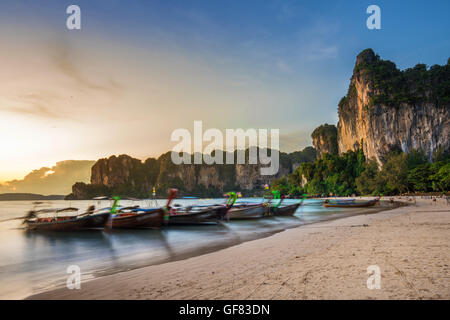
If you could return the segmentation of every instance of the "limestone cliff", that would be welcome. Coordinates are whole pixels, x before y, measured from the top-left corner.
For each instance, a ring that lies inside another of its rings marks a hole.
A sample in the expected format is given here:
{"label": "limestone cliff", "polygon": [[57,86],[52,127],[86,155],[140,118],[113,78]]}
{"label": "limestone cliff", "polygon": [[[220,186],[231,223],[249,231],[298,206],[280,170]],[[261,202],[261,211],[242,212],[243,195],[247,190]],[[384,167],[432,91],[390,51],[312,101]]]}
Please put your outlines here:
{"label": "limestone cliff", "polygon": [[437,149],[448,152],[450,148],[450,61],[444,66],[433,66],[428,70],[425,65],[419,64],[413,68],[402,71],[398,70],[393,62],[381,60],[370,48],[360,53],[357,58],[347,95],[339,102],[338,143],[340,153],[350,150],[354,150],[362,146],[366,157],[370,159],[374,159],[381,165],[387,152],[397,149],[406,152],[416,149],[422,149],[430,160]]}
{"label": "limestone cliff", "polygon": [[241,191],[246,195],[261,195],[264,191],[264,185],[269,184],[275,179],[292,172],[294,167],[299,163],[314,160],[315,151],[309,146],[304,151],[290,154],[280,153],[280,168],[276,176],[261,176],[260,171],[260,165],[240,164],[207,165],[203,164],[196,165],[188,164],[175,165],[172,161],[169,152],[156,159],[150,158],[143,162],[127,155],[113,156],[98,160],[92,168],[91,177],[91,184],[77,183],[72,187],[72,194],[67,197],[73,199],[87,199],[101,195],[119,195],[137,197],[148,197],[154,185],[157,189],[158,195],[164,195],[168,188],[176,188],[180,190],[180,195],[192,195],[213,197],[220,196],[227,191]]}
{"label": "limestone cliff", "polygon": [[327,124],[325,124],[320,126],[314,130],[311,136],[313,141],[314,148],[316,149],[317,155],[318,158],[322,157],[323,154],[327,153],[334,154],[338,154],[337,130],[336,126]]}
{"label": "limestone cliff", "polygon": [[145,179],[140,179],[143,181],[137,181],[141,177],[137,174],[143,166],[142,161],[133,158],[126,155],[121,155],[117,157],[113,156],[107,159],[99,159],[94,165],[91,170],[91,184],[96,185],[102,185],[108,187],[113,187],[119,185],[129,184],[133,188],[139,185],[141,187],[148,188],[148,181]]}

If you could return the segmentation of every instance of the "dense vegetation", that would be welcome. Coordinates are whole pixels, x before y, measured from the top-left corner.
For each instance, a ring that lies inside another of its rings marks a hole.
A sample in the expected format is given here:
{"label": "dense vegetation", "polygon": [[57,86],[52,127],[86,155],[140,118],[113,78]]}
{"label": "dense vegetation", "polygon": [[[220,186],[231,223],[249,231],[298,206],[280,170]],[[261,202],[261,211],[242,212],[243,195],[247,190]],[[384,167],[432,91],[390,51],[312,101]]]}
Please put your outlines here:
{"label": "dense vegetation", "polygon": [[[429,102],[441,107],[450,105],[450,58],[447,64],[442,66],[438,65],[431,66],[428,70],[426,64],[418,64],[414,67],[403,71],[399,70],[393,62],[386,60],[382,60],[379,56],[374,54],[372,49],[366,49],[358,56],[362,57],[362,62],[356,65],[354,73],[362,76],[366,76],[370,78],[374,86],[374,91],[376,94],[372,96],[368,107],[378,104],[382,104],[397,107],[404,103],[412,105]],[[345,103],[345,97],[342,103]]]}
{"label": "dense vegetation", "polygon": [[289,153],[280,152],[280,165],[286,168],[291,167],[295,164],[297,164],[305,162],[311,162],[315,160],[316,158],[316,150],[312,147],[310,146],[305,148],[301,151],[297,151],[287,154]]}
{"label": "dense vegetation", "polygon": [[[318,127],[312,132],[311,136],[314,141],[321,140],[322,145],[329,153],[334,154],[338,154],[338,148],[337,129],[335,125],[324,124]],[[315,144],[316,148],[320,147],[319,145]]]}
{"label": "dense vegetation", "polygon": [[439,152],[435,153],[434,162],[428,162],[423,152],[415,151],[406,154],[402,152],[394,151],[388,154],[381,170],[375,161],[366,161],[362,150],[350,151],[340,155],[327,154],[311,163],[303,163],[296,171],[289,175],[277,180],[272,184],[271,188],[279,190],[282,194],[296,196],[306,193],[310,195],[331,195],[346,196],[354,194],[363,195],[394,195],[409,192],[445,192],[450,190],[450,156]]}

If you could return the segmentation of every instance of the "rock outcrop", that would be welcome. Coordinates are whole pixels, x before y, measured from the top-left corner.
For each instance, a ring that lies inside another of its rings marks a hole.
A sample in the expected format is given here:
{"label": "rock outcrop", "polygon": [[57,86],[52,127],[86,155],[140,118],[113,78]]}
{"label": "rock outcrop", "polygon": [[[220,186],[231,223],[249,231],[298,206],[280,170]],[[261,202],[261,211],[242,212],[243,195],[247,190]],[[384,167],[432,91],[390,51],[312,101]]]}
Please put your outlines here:
{"label": "rock outcrop", "polygon": [[360,53],[357,58],[347,95],[339,102],[339,120],[337,128],[339,153],[362,148],[367,159],[374,159],[382,166],[385,154],[392,150],[401,150],[407,153],[414,149],[422,149],[431,161],[436,150],[448,152],[450,148],[450,58],[447,65],[441,66],[435,65],[428,69],[420,63],[413,68],[402,71],[398,70],[393,62],[381,60],[370,48]]}
{"label": "rock outcrop", "polygon": [[68,199],[89,199],[96,196],[105,195],[119,195],[135,197],[148,197],[154,185],[157,189],[158,195],[164,195],[168,188],[178,188],[181,195],[185,194],[212,197],[221,196],[224,192],[232,190],[237,191],[242,191],[244,195],[262,195],[264,191],[264,185],[269,184],[275,179],[292,172],[299,163],[314,160],[315,152],[312,147],[307,147],[303,151],[290,154],[280,153],[280,165],[278,173],[273,176],[265,176],[260,174],[261,165],[239,164],[208,165],[204,164],[186,164],[176,165],[172,162],[170,152],[164,154],[157,159],[152,158],[142,161],[126,155],[114,156],[98,160],[91,169],[91,184],[81,183],[74,184]]}
{"label": "rock outcrop", "polygon": [[147,188],[145,179],[142,181],[137,181],[139,171],[142,170],[144,165],[141,160],[136,159],[126,155],[121,155],[117,157],[113,156],[107,159],[99,159],[94,165],[91,170],[91,184],[96,185],[102,185],[108,187],[113,187],[119,185],[129,184],[133,189],[138,185],[143,188]]}
{"label": "rock outcrop", "polygon": [[323,154],[328,153],[333,154],[337,154],[338,152],[337,129],[335,125],[324,124],[320,126],[314,130],[311,136],[313,141],[314,148],[316,149],[317,155],[318,158],[322,157]]}

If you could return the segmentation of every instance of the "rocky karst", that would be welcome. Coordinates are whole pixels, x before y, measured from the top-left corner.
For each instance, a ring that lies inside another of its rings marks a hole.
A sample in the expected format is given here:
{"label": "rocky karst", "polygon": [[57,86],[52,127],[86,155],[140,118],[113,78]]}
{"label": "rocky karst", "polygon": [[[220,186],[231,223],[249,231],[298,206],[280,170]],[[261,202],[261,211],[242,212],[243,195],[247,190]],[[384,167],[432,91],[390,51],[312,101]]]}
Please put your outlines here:
{"label": "rocky karst", "polygon": [[71,199],[88,199],[101,195],[111,195],[115,194],[136,197],[148,197],[154,185],[157,189],[158,195],[164,195],[169,187],[179,189],[181,195],[185,194],[201,196],[221,196],[224,192],[232,190],[241,191],[246,195],[262,194],[264,190],[264,185],[284,175],[291,173],[301,162],[312,161],[315,157],[315,150],[309,146],[303,151],[295,152],[290,154],[280,153],[280,167],[278,173],[273,176],[264,176],[260,174],[261,165],[239,164],[215,164],[211,165],[201,164],[187,164],[175,165],[172,161],[169,152],[162,155],[157,159],[152,158],[142,161],[126,155],[114,156],[98,160],[93,166],[91,172],[91,183],[89,184],[79,182],[73,185],[72,192],[67,198]]}
{"label": "rocky karst", "polygon": [[311,136],[313,141],[313,144],[315,148],[317,153],[317,157],[320,158],[323,154],[328,153],[333,154],[337,154],[338,152],[337,129],[335,125],[324,124],[320,126],[314,130]]}
{"label": "rocky karst", "polygon": [[339,121],[337,127],[337,137],[340,153],[362,147],[365,155],[369,159],[374,159],[381,165],[386,154],[392,150],[401,150],[407,153],[414,149],[423,150],[427,156],[431,160],[436,151],[448,152],[450,148],[450,58],[447,65],[441,66],[435,65],[428,69],[422,64],[418,64],[413,68],[402,71],[398,70],[394,63],[380,59],[370,48],[360,53],[357,58],[347,95],[339,102]]}

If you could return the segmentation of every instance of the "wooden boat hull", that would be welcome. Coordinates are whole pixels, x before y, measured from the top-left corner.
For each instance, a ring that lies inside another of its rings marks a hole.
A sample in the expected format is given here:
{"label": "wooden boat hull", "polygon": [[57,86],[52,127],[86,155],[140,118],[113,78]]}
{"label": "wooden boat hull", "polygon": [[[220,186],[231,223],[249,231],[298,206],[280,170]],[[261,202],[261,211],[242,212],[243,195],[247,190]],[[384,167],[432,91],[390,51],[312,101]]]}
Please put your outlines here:
{"label": "wooden boat hull", "polygon": [[103,214],[98,214],[90,215],[83,217],[74,217],[70,219],[58,220],[49,221],[45,222],[33,220],[24,220],[28,230],[43,231],[78,231],[78,230],[96,227],[104,227],[109,217],[109,213],[105,213]]}
{"label": "wooden boat hull", "polygon": [[366,202],[360,203],[354,202],[356,203],[323,203],[323,206],[326,207],[347,208],[353,208],[370,207],[376,205],[378,202],[378,200],[371,200]]}
{"label": "wooden boat hull", "polygon": [[276,208],[272,207],[270,208],[270,212],[272,215],[279,216],[293,216],[296,211],[301,204],[302,203],[295,203],[297,204],[293,204]]}
{"label": "wooden boat hull", "polygon": [[212,210],[208,210],[197,212],[177,213],[175,212],[170,214],[168,222],[169,225],[195,224],[216,223],[220,217],[218,210],[214,209]]}
{"label": "wooden boat hull", "polygon": [[126,229],[143,228],[159,228],[163,224],[164,218],[164,213],[163,209],[159,209],[150,212],[138,213],[134,213],[124,214],[112,217],[110,222],[107,223],[107,227]]}
{"label": "wooden boat hull", "polygon": [[89,220],[88,218],[83,226],[83,228],[104,228],[106,224],[109,219],[110,215],[110,213],[103,213],[99,214],[93,214],[87,217],[91,218]]}
{"label": "wooden boat hull", "polygon": [[240,207],[233,207],[228,211],[227,216],[228,219],[233,220],[256,219],[261,218],[265,216],[267,212],[267,207],[263,204],[259,205],[255,205]]}

